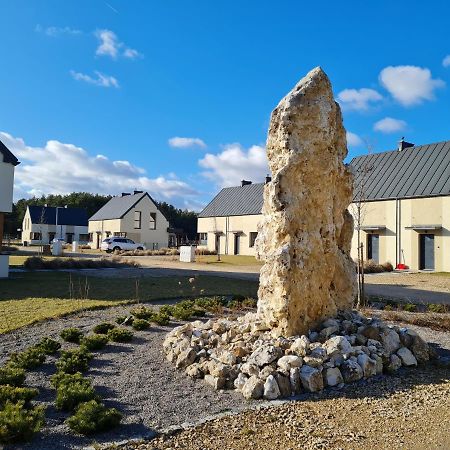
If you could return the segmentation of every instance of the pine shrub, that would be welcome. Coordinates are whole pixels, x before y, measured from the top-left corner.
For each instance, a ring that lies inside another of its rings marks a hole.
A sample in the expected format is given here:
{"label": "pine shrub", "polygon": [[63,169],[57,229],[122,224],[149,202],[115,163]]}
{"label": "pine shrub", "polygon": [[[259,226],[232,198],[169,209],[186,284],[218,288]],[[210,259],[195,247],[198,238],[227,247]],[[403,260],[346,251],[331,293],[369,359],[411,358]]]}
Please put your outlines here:
{"label": "pine shrub", "polygon": [[149,324],[148,320],[142,319],[135,319],[133,322],[132,327],[136,330],[141,330],[148,329],[150,326],[150,322]]}
{"label": "pine shrub", "polygon": [[2,385],[4,386],[0,386],[0,407],[3,407],[8,400],[12,403],[17,403],[20,401],[27,403],[31,400],[38,395],[38,390],[30,388],[23,387],[19,387],[7,385]]}
{"label": "pine shrub", "polygon": [[129,342],[131,341],[133,337],[133,333],[131,331],[121,328],[114,328],[108,331],[108,338],[112,341],[122,343]]}
{"label": "pine shrub", "polygon": [[170,316],[167,314],[165,314],[161,312],[161,311],[155,314],[154,314],[151,320],[153,322],[161,326],[164,326],[169,324],[170,320]]}
{"label": "pine shrub", "polygon": [[58,382],[55,405],[58,409],[66,411],[72,411],[81,403],[99,398],[91,384],[91,380],[83,377],[79,374],[77,376],[61,377]]}
{"label": "pine shrub", "polygon": [[59,360],[56,362],[56,366],[59,371],[66,373],[73,374],[77,372],[84,372],[88,370],[88,366],[89,362],[92,358],[92,354],[88,352],[84,347],[79,349],[73,350],[62,351]]}
{"label": "pine shrub", "polygon": [[80,329],[76,328],[68,328],[63,330],[60,334],[61,338],[66,341],[69,342],[79,344],[83,334]]}
{"label": "pine shrub", "polygon": [[107,408],[101,403],[95,400],[91,400],[80,404],[76,410],[75,414],[68,418],[66,422],[72,430],[84,435],[90,435],[94,433],[111,429],[119,425],[122,415],[114,408]]}
{"label": "pine shrub", "polygon": [[85,337],[81,340],[81,346],[85,348],[90,351],[93,351],[103,349],[106,345],[110,339],[106,336],[108,335],[100,334],[92,334],[94,335],[89,335]]}
{"label": "pine shrub", "polygon": [[10,354],[9,364],[16,367],[27,370],[34,369],[38,367],[44,363],[46,356],[44,352],[37,346],[33,346],[22,352]]}
{"label": "pine shrub", "polygon": [[115,325],[110,323],[104,322],[99,324],[94,327],[93,332],[97,334],[106,334],[111,330],[115,328]]}
{"label": "pine shrub", "polygon": [[18,387],[22,386],[25,380],[25,370],[21,368],[13,366],[9,364],[0,368],[0,385],[9,385]]}
{"label": "pine shrub", "polygon": [[37,347],[41,349],[44,354],[48,355],[52,355],[58,352],[61,347],[61,344],[55,340],[52,339],[48,337],[44,337],[39,343]]}
{"label": "pine shrub", "polygon": [[25,407],[25,403],[22,401],[15,403],[8,401],[0,411],[0,443],[7,444],[12,444],[30,440],[34,433],[38,432],[42,427],[44,423],[44,416],[45,406],[38,406],[28,409]]}

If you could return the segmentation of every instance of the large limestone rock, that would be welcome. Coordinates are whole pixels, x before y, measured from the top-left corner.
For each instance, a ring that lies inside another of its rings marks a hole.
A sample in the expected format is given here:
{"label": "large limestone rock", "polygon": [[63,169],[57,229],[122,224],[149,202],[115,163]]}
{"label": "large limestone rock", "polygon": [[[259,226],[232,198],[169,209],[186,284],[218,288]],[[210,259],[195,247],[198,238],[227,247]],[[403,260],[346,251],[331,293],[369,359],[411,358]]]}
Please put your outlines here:
{"label": "large limestone rock", "polygon": [[321,68],[315,68],[282,100],[272,113],[267,143],[267,153],[273,180],[265,186],[263,213],[256,245],[258,257],[265,262],[261,270],[258,309],[258,315],[278,334],[287,336],[306,333],[308,329],[322,320],[335,315],[338,310],[350,308],[356,291],[355,267],[350,255],[351,238],[353,231],[353,222],[347,208],[352,199],[352,175],[343,162],[347,154],[346,137],[339,106],[334,100],[330,81]]}

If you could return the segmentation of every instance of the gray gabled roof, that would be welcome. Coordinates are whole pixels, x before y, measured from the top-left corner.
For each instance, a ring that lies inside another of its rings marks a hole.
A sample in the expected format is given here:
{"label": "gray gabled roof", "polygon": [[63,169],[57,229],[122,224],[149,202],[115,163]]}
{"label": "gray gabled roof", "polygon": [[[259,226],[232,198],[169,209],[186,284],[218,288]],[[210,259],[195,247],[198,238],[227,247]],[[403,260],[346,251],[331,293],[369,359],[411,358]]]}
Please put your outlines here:
{"label": "gray gabled roof", "polygon": [[361,196],[363,200],[382,200],[386,199],[443,196],[450,195],[450,140],[437,143],[410,147],[400,151],[392,151],[367,155],[354,158],[350,164],[355,176],[355,199]]}
{"label": "gray gabled roof", "polygon": [[257,215],[262,213],[264,185],[262,182],[257,184],[253,184],[235,187],[223,188],[216,196],[203,210],[198,217],[212,217],[229,216],[252,215]]}
{"label": "gray gabled roof", "polygon": [[130,210],[143,198],[147,196],[151,197],[146,193],[141,192],[136,194],[114,197],[92,216],[90,217],[89,221],[103,220],[116,219],[120,219]]}
{"label": "gray gabled roof", "polygon": [[[355,176],[355,195],[359,190],[364,176],[364,200],[382,200],[386,199],[443,196],[450,195],[450,140],[439,143],[415,146],[399,151],[392,151],[367,155],[354,158],[350,164]],[[198,217],[217,217],[261,214],[263,203],[264,184],[261,183],[222,189],[217,195],[203,210]]]}
{"label": "gray gabled roof", "polygon": [[3,157],[1,159],[4,163],[8,163],[13,165],[16,166],[21,163],[18,160],[8,148],[0,141],[0,153]]}

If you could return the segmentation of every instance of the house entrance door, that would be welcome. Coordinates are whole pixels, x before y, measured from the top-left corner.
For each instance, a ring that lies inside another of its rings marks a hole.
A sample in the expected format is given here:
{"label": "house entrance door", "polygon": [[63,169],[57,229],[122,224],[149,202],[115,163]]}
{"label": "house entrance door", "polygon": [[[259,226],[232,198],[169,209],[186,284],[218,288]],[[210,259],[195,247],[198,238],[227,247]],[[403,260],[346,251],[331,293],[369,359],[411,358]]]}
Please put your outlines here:
{"label": "house entrance door", "polygon": [[429,270],[434,270],[435,266],[434,249],[434,234],[419,234],[419,269],[424,270],[422,269]]}
{"label": "house entrance door", "polygon": [[239,234],[235,234],[234,237],[234,255],[239,255],[240,253],[240,236]]}
{"label": "house entrance door", "polygon": [[367,246],[367,256],[369,260],[373,260],[374,262],[378,264],[379,262],[379,235],[377,234],[370,234],[368,235]]}

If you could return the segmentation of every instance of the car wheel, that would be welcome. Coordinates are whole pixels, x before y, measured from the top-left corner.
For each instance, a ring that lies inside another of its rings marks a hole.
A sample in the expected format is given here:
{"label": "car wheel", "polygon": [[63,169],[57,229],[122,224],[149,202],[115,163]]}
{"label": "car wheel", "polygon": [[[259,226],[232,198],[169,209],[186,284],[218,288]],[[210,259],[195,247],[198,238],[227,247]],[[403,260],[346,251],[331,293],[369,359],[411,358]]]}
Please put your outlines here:
{"label": "car wheel", "polygon": [[113,252],[120,251],[121,249],[121,248],[117,246],[113,248]]}
{"label": "car wheel", "polygon": [[142,251],[143,251],[143,247],[137,247],[137,250]]}

